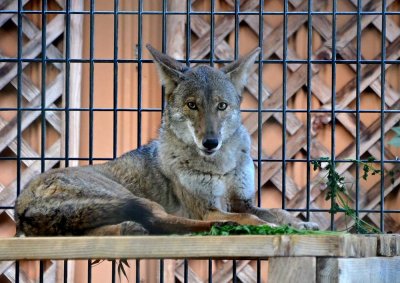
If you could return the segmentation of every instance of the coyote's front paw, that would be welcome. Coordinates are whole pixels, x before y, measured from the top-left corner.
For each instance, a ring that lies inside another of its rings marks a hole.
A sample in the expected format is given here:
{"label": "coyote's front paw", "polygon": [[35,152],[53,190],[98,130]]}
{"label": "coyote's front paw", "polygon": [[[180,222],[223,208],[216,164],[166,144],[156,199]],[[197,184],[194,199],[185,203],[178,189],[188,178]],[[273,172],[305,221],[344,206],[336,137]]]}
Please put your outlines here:
{"label": "coyote's front paw", "polygon": [[311,222],[298,222],[294,224],[292,224],[293,227],[298,229],[313,230],[319,230],[319,227],[317,223]]}
{"label": "coyote's front paw", "polygon": [[129,221],[128,221],[121,223],[121,235],[145,235],[149,234],[148,230],[146,229],[141,225],[137,223]]}

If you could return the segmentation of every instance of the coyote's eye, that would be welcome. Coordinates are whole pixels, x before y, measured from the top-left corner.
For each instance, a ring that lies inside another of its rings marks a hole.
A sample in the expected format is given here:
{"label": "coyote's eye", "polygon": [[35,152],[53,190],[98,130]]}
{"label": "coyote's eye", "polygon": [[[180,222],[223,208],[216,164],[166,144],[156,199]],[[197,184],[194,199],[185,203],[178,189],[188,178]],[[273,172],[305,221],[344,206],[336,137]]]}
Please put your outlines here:
{"label": "coyote's eye", "polygon": [[197,110],[197,106],[195,102],[190,102],[192,101],[188,102],[187,101],[187,105],[190,109],[194,110]]}
{"label": "coyote's eye", "polygon": [[223,102],[220,102],[218,105],[218,110],[223,111],[227,108],[228,104],[227,106],[227,103]]}

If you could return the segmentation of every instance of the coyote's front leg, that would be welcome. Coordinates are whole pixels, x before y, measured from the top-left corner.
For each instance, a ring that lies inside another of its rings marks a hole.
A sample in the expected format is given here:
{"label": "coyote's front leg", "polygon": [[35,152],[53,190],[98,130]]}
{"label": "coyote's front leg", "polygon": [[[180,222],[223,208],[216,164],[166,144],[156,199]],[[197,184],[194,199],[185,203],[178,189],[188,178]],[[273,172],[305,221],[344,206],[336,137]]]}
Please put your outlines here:
{"label": "coyote's front leg", "polygon": [[269,223],[273,223],[279,225],[289,225],[299,229],[315,230],[319,230],[318,224],[311,222],[305,222],[293,216],[288,212],[282,209],[269,209],[261,208],[254,206],[253,201],[249,199],[248,200],[234,199],[231,202],[231,210],[235,212],[248,213],[256,216],[264,221]]}

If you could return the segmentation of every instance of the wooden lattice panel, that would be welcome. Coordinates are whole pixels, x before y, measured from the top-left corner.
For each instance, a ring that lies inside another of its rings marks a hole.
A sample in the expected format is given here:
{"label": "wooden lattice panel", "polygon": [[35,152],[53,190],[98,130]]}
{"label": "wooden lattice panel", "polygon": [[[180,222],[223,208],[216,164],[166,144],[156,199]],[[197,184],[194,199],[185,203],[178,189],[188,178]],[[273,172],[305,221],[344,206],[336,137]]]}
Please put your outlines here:
{"label": "wooden lattice panel", "polygon": [[[1,107],[16,107],[18,88],[18,75],[22,78],[21,100],[23,108],[34,108],[39,109],[42,105],[42,90],[40,74],[41,66],[37,63],[23,62],[21,75],[18,72],[17,62],[0,62],[0,99]],[[41,134],[41,111],[26,110],[21,112],[21,165],[20,188],[24,187],[31,178],[41,172],[42,166],[40,158],[42,156],[40,144]],[[22,14],[22,58],[27,59],[40,59],[42,51],[41,15]],[[58,62],[46,63],[46,89],[45,108],[55,109],[64,106],[65,78],[65,64]],[[65,125],[62,111],[46,111],[46,148],[43,154],[45,158],[58,158],[63,156],[63,147],[65,140]],[[46,59],[64,59],[65,23],[65,15],[47,15],[46,34]],[[0,156],[16,157],[18,149],[17,132],[18,122],[17,111],[5,111],[0,113]],[[18,15],[14,13],[0,15],[0,31],[6,40],[1,41],[0,54],[1,58],[17,58],[17,43]],[[6,207],[13,207],[17,193],[16,169],[11,170],[15,172],[11,176],[2,175],[0,179],[0,205]],[[80,95],[80,78],[75,77],[80,75],[80,66],[71,67],[71,72],[77,71],[70,77],[70,81],[74,86],[69,93],[70,101],[75,107]],[[39,265],[31,264],[20,264],[20,282],[35,282],[37,278],[37,271],[33,272]],[[0,262],[0,274],[11,282],[15,282],[15,262]],[[56,282],[56,271],[58,264],[54,261],[49,261],[45,266],[44,281],[49,282]],[[0,209],[1,220],[0,227],[7,228],[10,222],[14,220],[14,213],[12,209]],[[72,56],[81,56],[81,44],[80,33],[74,33],[69,40],[75,44],[70,50]],[[23,10],[41,10],[41,1],[22,0]],[[18,1],[6,0],[1,3],[1,9],[16,11],[18,7]],[[63,10],[65,3],[61,0],[48,1],[48,9],[53,10]],[[55,159],[45,159],[44,164],[46,171],[61,163]],[[70,30],[75,32],[82,28],[82,22],[75,17]],[[18,165],[15,161],[10,162],[1,160],[2,169]],[[80,119],[74,113],[70,118],[73,124]],[[12,237],[13,229],[4,229],[5,233]],[[73,130],[70,133],[70,140],[78,138]],[[80,8],[83,4],[75,3],[72,8]],[[76,154],[76,146],[73,146],[72,152]]]}

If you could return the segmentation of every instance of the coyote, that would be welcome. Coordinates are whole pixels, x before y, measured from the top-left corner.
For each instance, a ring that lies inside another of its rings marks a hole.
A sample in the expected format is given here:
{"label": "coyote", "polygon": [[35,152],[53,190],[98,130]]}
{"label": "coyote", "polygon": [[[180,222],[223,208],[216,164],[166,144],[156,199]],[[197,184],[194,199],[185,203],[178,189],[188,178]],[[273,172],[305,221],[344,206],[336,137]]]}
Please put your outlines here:
{"label": "coyote", "polygon": [[125,154],[115,160],[99,165],[50,170],[34,178],[21,193],[16,203],[16,217],[18,233],[28,235],[117,235],[186,233],[210,230],[212,225],[229,222],[255,225],[266,224],[273,225],[288,224],[298,228],[319,229],[315,223],[301,221],[283,210],[258,208],[252,204],[255,192],[254,179],[254,166],[250,153],[250,136],[241,122],[240,108],[242,91],[255,60],[261,49],[256,49],[244,57],[218,70],[208,66],[189,68],[183,64],[147,45],[153,57],[165,89],[166,104],[158,139]]}

